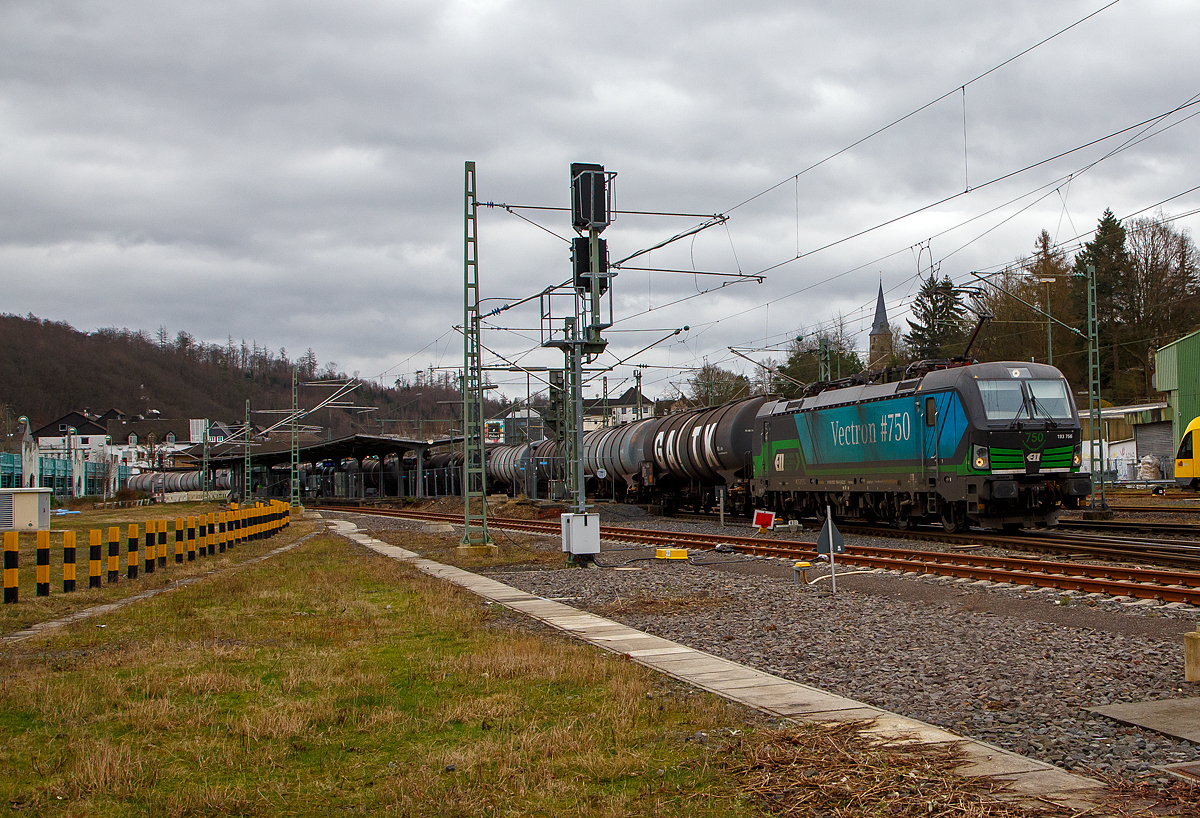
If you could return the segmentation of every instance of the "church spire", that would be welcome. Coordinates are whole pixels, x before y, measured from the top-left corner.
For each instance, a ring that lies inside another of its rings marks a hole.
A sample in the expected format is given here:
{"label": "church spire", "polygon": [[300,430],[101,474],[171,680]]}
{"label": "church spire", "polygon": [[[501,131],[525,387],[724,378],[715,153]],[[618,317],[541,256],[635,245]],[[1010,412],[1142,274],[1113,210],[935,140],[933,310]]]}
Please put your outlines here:
{"label": "church spire", "polygon": [[891,330],[888,324],[882,283],[880,281],[875,317],[870,334],[872,336],[883,334],[891,335]]}
{"label": "church spire", "polygon": [[869,334],[869,357],[868,368],[872,369],[884,366],[893,354],[893,344],[892,331],[887,319],[882,283],[880,283],[878,294],[875,319]]}

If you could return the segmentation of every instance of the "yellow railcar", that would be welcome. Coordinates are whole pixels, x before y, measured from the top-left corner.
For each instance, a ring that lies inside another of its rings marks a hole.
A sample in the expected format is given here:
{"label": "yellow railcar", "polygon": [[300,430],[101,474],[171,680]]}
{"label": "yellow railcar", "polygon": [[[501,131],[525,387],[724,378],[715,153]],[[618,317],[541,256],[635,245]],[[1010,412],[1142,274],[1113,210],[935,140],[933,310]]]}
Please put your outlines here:
{"label": "yellow railcar", "polygon": [[1196,458],[1196,452],[1200,445],[1200,416],[1189,423],[1182,437],[1175,461],[1175,481],[1180,487],[1195,490],[1200,490],[1200,469],[1197,465]]}

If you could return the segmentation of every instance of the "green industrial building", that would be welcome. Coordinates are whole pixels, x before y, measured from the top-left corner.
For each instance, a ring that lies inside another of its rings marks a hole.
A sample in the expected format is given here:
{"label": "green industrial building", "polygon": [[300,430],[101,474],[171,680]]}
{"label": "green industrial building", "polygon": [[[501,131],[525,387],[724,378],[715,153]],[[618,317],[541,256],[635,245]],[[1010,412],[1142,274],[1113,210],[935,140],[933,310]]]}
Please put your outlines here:
{"label": "green industrial building", "polygon": [[1200,415],[1200,329],[1158,349],[1156,356],[1155,388],[1166,395],[1172,411],[1173,444],[1177,448],[1183,432],[1191,421]]}

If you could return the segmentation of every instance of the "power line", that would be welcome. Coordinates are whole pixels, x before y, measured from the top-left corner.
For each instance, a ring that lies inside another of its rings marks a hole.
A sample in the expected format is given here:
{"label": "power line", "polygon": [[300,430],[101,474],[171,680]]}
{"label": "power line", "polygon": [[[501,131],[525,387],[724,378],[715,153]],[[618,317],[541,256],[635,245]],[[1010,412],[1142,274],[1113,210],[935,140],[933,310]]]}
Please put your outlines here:
{"label": "power line", "polygon": [[1105,5],[1053,34],[1021,51],[964,83],[956,86],[945,93],[824,158],[810,165],[793,175],[724,211],[729,213],[769,193],[785,184],[818,167],[912,117],[954,94],[964,90],[969,86],[1025,55],[1031,52],[1120,2],[1120,0],[1113,0]]}

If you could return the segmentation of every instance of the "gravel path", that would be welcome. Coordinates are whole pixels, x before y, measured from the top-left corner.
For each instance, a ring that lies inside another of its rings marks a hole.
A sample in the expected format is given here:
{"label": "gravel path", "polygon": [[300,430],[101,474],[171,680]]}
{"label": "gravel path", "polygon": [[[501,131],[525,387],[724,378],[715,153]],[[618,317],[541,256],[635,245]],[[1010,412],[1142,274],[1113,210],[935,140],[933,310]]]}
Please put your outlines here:
{"label": "gravel path", "polygon": [[[1132,781],[1169,781],[1154,765],[1200,760],[1200,745],[1131,726],[1088,712],[1087,708],[1110,704],[1200,695],[1200,685],[1183,682],[1182,632],[1193,630],[1200,615],[1197,608],[1134,604],[1096,595],[1046,593],[960,580],[881,573],[839,576],[837,595],[828,593],[828,579],[807,587],[794,586],[790,564],[779,560],[695,552],[693,562],[658,563],[639,559],[651,553],[643,549],[602,553],[603,564],[636,570],[505,570],[486,573],[517,588],[572,605],[722,657],[947,728],[1079,772],[1097,771]],[[368,529],[410,529],[409,521],[338,513]],[[717,530],[708,524],[648,518],[637,523],[690,531]],[[847,537],[847,544],[886,544],[912,548],[916,543]],[[546,539],[547,550],[558,550],[558,540]]]}

